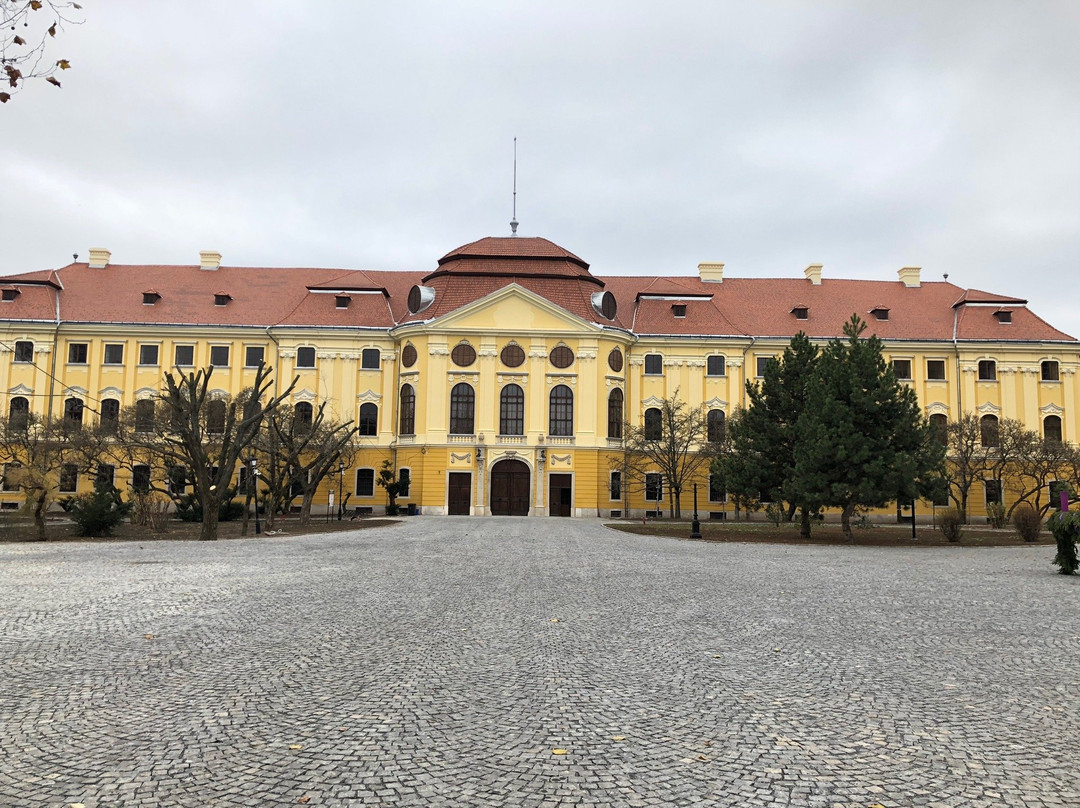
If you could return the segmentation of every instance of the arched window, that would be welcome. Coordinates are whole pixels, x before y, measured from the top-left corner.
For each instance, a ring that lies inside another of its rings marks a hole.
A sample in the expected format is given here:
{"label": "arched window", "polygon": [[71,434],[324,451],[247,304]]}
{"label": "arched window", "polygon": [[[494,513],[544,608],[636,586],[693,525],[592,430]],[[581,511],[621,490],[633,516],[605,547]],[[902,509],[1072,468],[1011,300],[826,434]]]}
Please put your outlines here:
{"label": "arched window", "polygon": [[27,398],[20,396],[16,396],[11,399],[9,406],[9,427],[17,429],[25,429],[29,420],[29,402]]}
{"label": "arched window", "polygon": [[707,441],[717,443],[724,441],[726,434],[726,426],[725,413],[721,410],[713,409],[708,411],[707,416]]}
{"label": "arched window", "polygon": [[81,399],[74,397],[68,397],[64,403],[64,420],[73,425],[81,425],[83,416],[84,404]]}
{"label": "arched window", "polygon": [[116,399],[103,399],[100,404],[100,415],[99,426],[102,432],[106,434],[115,434],[118,428],[120,412],[120,401]]}
{"label": "arched window", "polygon": [[359,410],[358,433],[361,436],[376,436],[378,431],[378,409],[377,405],[371,402],[366,402],[361,405]]}
{"label": "arched window", "polygon": [[1044,418],[1043,425],[1043,432],[1045,441],[1062,442],[1062,425],[1061,418],[1056,415],[1049,415]]}
{"label": "arched window", "polygon": [[999,442],[998,419],[996,415],[986,414],[980,420],[980,425],[981,445],[984,447],[997,447]]}
{"label": "arched window", "polygon": [[500,394],[500,419],[499,434],[509,436],[524,435],[524,393],[522,388],[516,384],[506,384]]}
{"label": "arched window", "polygon": [[621,389],[617,388],[610,393],[608,401],[608,437],[614,439],[621,439],[623,435],[623,409],[624,397]]}
{"label": "arched window", "polygon": [[930,414],[929,421],[932,433],[937,441],[943,445],[948,445],[948,432],[947,419],[946,415],[940,413]]}
{"label": "arched window", "polygon": [[212,434],[223,434],[225,430],[227,409],[226,402],[222,399],[212,399],[207,406],[206,432]]}
{"label": "arched window", "polygon": [[472,386],[466,383],[458,383],[451,389],[450,404],[450,434],[469,435],[474,434],[474,416],[475,394]]}
{"label": "arched window", "polygon": [[567,385],[557,385],[552,390],[550,395],[549,420],[549,436],[573,436],[573,393]]}
{"label": "arched window", "polygon": [[644,419],[644,436],[646,440],[660,440],[662,436],[662,414],[660,409],[656,408],[649,408],[645,410]]}
{"label": "arched window", "polygon": [[415,391],[411,384],[404,384],[401,388],[400,393],[399,434],[404,435],[411,435],[415,434]]}
{"label": "arched window", "polygon": [[136,402],[135,431],[141,433],[148,433],[153,431],[154,421],[155,402],[151,399],[143,399]]}

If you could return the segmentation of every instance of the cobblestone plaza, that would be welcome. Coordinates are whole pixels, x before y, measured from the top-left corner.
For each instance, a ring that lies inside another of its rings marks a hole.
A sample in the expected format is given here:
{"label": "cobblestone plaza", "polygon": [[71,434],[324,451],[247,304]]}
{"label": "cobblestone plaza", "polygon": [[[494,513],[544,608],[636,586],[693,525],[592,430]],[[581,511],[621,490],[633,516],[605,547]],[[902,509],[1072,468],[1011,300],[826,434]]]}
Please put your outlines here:
{"label": "cobblestone plaza", "polygon": [[345,533],[229,541],[0,545],[0,806],[631,806],[1080,806],[1080,579],[1055,575],[1050,547],[988,549],[815,547],[699,543],[621,534],[590,520],[419,517],[394,526]]}

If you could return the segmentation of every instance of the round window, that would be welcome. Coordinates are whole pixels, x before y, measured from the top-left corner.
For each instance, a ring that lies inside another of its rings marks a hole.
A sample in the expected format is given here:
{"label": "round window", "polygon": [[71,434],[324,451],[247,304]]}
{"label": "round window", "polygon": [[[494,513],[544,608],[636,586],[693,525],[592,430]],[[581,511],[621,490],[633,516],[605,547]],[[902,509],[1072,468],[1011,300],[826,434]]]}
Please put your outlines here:
{"label": "round window", "polygon": [[525,352],[519,345],[513,344],[508,344],[501,350],[500,357],[502,364],[508,367],[519,367],[525,362]]}
{"label": "round window", "polygon": [[470,345],[466,343],[456,345],[451,354],[451,357],[454,364],[460,367],[467,367],[472,365],[476,359],[476,353],[474,348]]}
{"label": "round window", "polygon": [[549,357],[551,364],[557,368],[568,368],[574,361],[574,353],[570,348],[564,345],[561,345],[554,348],[551,352]]}
{"label": "round window", "polygon": [[417,362],[417,352],[414,346],[408,343],[403,349],[401,354],[403,366],[407,368],[411,367]]}
{"label": "round window", "polygon": [[617,348],[613,348],[608,356],[608,363],[611,370],[616,373],[621,371],[623,367],[623,353]]}

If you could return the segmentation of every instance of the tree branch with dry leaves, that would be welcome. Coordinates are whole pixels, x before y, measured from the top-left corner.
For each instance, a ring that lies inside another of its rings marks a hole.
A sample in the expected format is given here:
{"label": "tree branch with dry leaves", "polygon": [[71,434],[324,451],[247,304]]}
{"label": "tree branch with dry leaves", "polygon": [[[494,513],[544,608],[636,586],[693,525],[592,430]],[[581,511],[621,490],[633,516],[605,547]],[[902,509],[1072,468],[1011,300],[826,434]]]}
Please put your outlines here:
{"label": "tree branch with dry leaves", "polygon": [[53,59],[45,56],[50,44],[67,24],[81,25],[81,5],[75,2],[56,2],[52,0],[0,0],[0,95],[0,103],[5,103],[31,79],[40,79],[58,88],[62,86],[55,73],[69,69],[72,65],[67,58]]}

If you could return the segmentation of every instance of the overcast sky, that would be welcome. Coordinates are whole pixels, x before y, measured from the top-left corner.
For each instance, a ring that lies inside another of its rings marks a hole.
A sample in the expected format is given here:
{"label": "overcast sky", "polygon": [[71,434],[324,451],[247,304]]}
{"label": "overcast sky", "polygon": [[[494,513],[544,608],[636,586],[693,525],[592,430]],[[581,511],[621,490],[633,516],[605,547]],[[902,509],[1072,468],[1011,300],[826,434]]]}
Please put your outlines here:
{"label": "overcast sky", "polygon": [[59,267],[94,247],[109,248],[116,263],[196,263],[199,249],[218,249],[227,264],[429,270],[449,250],[482,236],[510,234],[513,138],[518,136],[517,214],[523,235],[542,235],[583,257],[597,274],[694,274],[699,261],[725,261],[727,276],[800,276],[807,263],[823,262],[825,277],[893,279],[902,265],[922,266],[924,278],[1029,298],[1033,311],[1076,337],[1080,330],[1080,2],[740,1],[347,2],[82,0],[86,23],[62,31],[52,53],[73,62],[60,90],[39,83],[0,108],[0,274]]}

